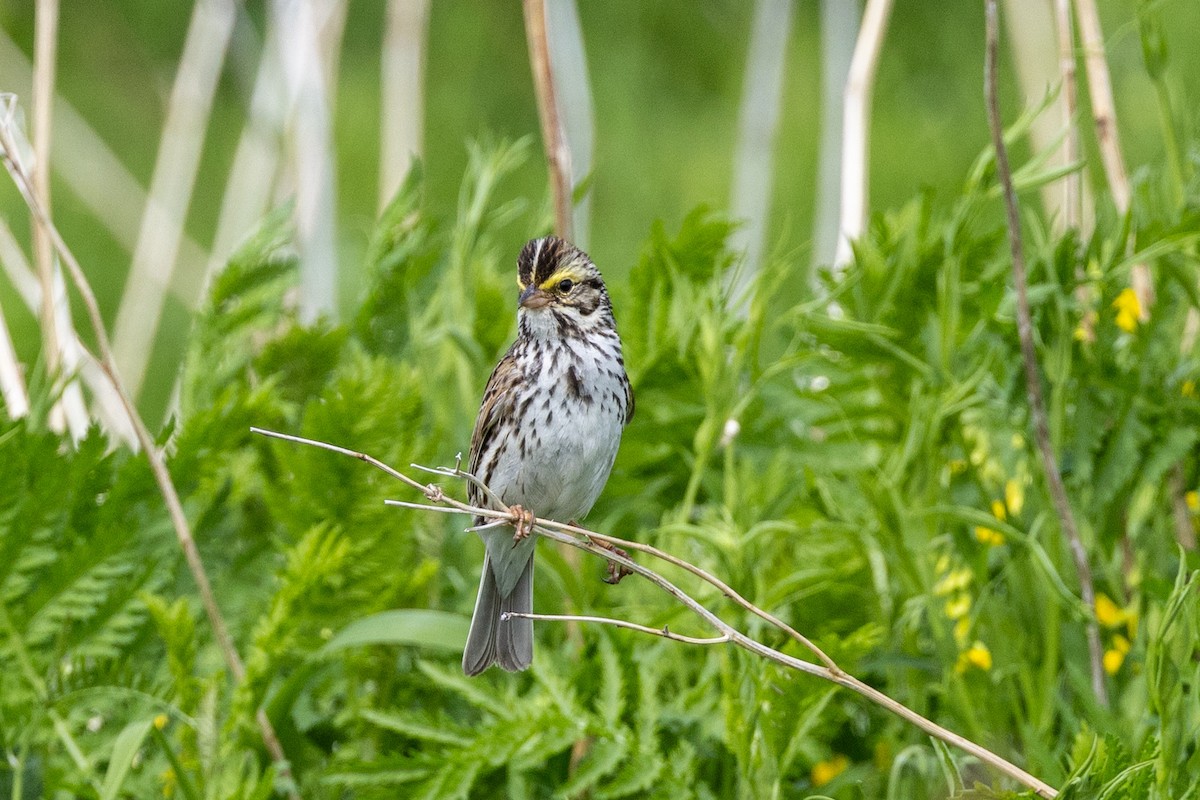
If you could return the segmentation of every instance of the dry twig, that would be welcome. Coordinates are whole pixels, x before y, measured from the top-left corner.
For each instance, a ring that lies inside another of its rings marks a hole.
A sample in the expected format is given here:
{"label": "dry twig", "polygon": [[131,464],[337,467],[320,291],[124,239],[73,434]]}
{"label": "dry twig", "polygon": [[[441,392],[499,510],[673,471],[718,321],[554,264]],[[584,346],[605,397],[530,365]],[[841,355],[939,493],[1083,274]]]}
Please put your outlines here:
{"label": "dry twig", "polygon": [[[148,462],[163,499],[214,634],[231,675],[238,683],[244,679],[245,669],[216,600],[179,497],[162,454],[136,408],[121,378],[95,295],[82,268],[32,189],[29,177],[16,158],[9,117],[0,122],[0,146],[5,166],[38,224],[43,226],[84,303],[100,355],[96,360],[117,393]],[[279,768],[281,779],[290,784],[290,767],[273,726],[262,708],[257,710],[257,720],[266,749]],[[299,798],[294,790],[291,797]]]}
{"label": "dry twig", "polygon": [[[993,752],[937,724],[838,668],[827,656],[788,626],[744,598],[720,580],[698,567],[647,545],[537,517],[532,530],[543,537],[598,556],[648,580],[692,611],[717,632],[718,636],[709,638],[685,637],[665,629],[653,628],[624,620],[570,615],[528,615],[532,619],[610,624],[686,643],[709,645],[730,643],[783,666],[829,681],[849,689],[942,741],[959,748],[1045,798],[1057,797],[1057,790]],[[597,542],[653,555],[686,570],[719,589],[730,599],[786,632],[799,638],[826,663],[821,665],[802,660],[764,644],[742,633],[660,574]],[[428,502],[385,501],[390,505],[441,513],[462,514],[515,524],[516,516],[510,510],[474,506],[449,496],[437,484],[423,484],[367,454],[324,442],[253,427],[253,432],[276,439],[317,447],[364,461],[423,494]],[[440,474],[457,476],[481,486],[478,478],[457,468],[436,470]]]}
{"label": "dry twig", "polygon": [[[1086,549],[1081,539],[1059,470],[1050,437],[1048,419],[1039,375],[1027,286],[1019,210],[1004,138],[997,91],[997,56],[999,37],[997,0],[986,0],[986,36],[984,90],[999,179],[1003,190],[1017,302],[1017,324],[1034,434],[1055,509],[1071,552],[1080,584],[1082,600],[1089,612],[1096,606],[1092,575]],[[1093,616],[1087,621],[1087,635],[1093,692],[1098,702],[1107,707],[1107,695],[1098,626]]]}

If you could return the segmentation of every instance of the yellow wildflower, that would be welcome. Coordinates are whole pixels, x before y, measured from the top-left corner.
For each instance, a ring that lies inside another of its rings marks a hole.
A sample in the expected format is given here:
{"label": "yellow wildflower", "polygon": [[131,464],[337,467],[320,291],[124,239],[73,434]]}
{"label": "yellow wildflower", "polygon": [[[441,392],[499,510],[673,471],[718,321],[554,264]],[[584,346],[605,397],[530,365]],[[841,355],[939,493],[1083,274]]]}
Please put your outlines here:
{"label": "yellow wildflower", "polygon": [[1118,296],[1112,305],[1117,311],[1115,324],[1123,330],[1130,333],[1136,331],[1141,315],[1141,306],[1137,295],[1132,288],[1125,288]]}
{"label": "yellow wildflower", "polygon": [[936,596],[945,596],[961,590],[970,584],[973,577],[972,572],[966,568],[960,568],[951,571],[935,584],[933,591]]}
{"label": "yellow wildflower", "polygon": [[1103,665],[1106,672],[1111,675],[1116,673],[1121,667],[1126,656],[1131,648],[1131,644],[1127,638],[1119,634],[1114,636],[1110,648],[1105,651],[1103,658]]}
{"label": "yellow wildflower", "polygon": [[960,673],[965,672],[967,668],[972,667],[984,671],[989,671],[993,665],[992,656],[989,649],[981,641],[976,641],[969,649],[961,653],[956,664],[956,671]]}
{"label": "yellow wildflower", "polygon": [[1095,612],[1097,620],[1104,626],[1110,628],[1118,627],[1126,622],[1128,616],[1124,610],[1117,606],[1115,602],[1104,593],[1099,593],[1095,599]]}
{"label": "yellow wildflower", "polygon": [[970,620],[968,616],[964,615],[955,623],[953,630],[953,634],[956,642],[960,647],[964,646],[967,640],[967,636],[970,631]]}
{"label": "yellow wildflower", "polygon": [[160,731],[165,729],[169,721],[167,715],[163,714],[159,714],[154,717],[153,722],[154,727]]}
{"label": "yellow wildflower", "polygon": [[1195,490],[1186,492],[1185,499],[1187,507],[1194,513],[1200,511],[1200,494]]}
{"label": "yellow wildflower", "polygon": [[849,759],[844,754],[836,754],[829,759],[819,762],[812,767],[810,778],[815,787],[825,786],[849,767]]}
{"label": "yellow wildflower", "polygon": [[1182,383],[1181,390],[1181,394],[1185,397],[1191,398],[1196,396],[1196,382],[1191,379],[1187,379]]}
{"label": "yellow wildflower", "polygon": [[1005,485],[1005,504],[1010,514],[1019,515],[1023,507],[1025,496],[1023,483],[1017,479],[1013,478],[1007,481]]}
{"label": "yellow wildflower", "polygon": [[969,613],[971,606],[971,597],[965,593],[961,593],[945,603],[944,610],[946,615],[949,619],[956,620],[963,618]]}
{"label": "yellow wildflower", "polygon": [[991,506],[992,515],[1003,522],[1007,519],[1007,511],[1004,501],[997,499],[992,501]]}
{"label": "yellow wildflower", "polygon": [[999,546],[1005,544],[1005,538],[1002,533],[993,529],[981,526],[977,526],[974,530],[975,537],[978,541],[991,546]]}

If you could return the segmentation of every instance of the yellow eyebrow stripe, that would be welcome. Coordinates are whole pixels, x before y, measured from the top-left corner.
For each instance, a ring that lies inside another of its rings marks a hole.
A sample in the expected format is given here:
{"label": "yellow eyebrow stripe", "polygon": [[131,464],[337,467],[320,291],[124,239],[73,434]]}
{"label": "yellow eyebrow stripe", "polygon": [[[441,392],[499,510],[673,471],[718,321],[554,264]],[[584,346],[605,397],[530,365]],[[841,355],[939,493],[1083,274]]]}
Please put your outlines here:
{"label": "yellow eyebrow stripe", "polygon": [[539,285],[540,289],[545,290],[549,289],[564,279],[570,279],[576,282],[586,279],[586,273],[579,269],[572,267],[567,267],[556,271],[545,281]]}

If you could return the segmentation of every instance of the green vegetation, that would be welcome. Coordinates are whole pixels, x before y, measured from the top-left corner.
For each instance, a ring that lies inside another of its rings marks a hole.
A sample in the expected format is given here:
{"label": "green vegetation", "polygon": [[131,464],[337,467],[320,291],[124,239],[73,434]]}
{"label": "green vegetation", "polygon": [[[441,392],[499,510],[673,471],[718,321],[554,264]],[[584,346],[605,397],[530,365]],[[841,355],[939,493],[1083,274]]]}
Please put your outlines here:
{"label": "green vegetation", "polygon": [[[192,333],[170,463],[224,611],[245,654],[248,679],[231,692],[145,462],[94,434],[73,450],[33,422],[6,423],[0,441],[4,503],[0,714],[9,766],[0,779],[11,796],[268,797],[277,778],[262,754],[253,709],[268,709],[304,797],[573,796],[935,797],[996,778],[862,700],[729,648],[690,647],[605,628],[540,625],[538,654],[530,674],[462,678],[456,660],[483,550],[462,519],[387,508],[381,500],[412,494],[359,461],[250,435],[252,424],[335,442],[395,463],[450,464],[468,436],[483,379],[512,332],[509,259],[496,246],[495,229],[526,216],[486,194],[528,151],[525,145],[474,148],[455,225],[441,225],[423,211],[419,170],[381,218],[368,250],[368,287],[350,323],[300,326],[282,298],[296,278],[282,215],[269,220],[217,281]],[[985,157],[952,207],[921,197],[875,221],[846,280],[831,289],[841,314],[820,301],[778,310],[765,301],[794,268],[782,259],[764,276],[745,322],[724,310],[727,223],[700,209],[674,231],[656,225],[615,302],[638,394],[638,411],[591,526],[653,543],[708,568],[815,640],[844,666],[903,702],[1082,797],[1183,797],[1198,790],[1196,651],[1200,625],[1194,554],[1177,549],[1164,474],[1181,459],[1193,488],[1199,412],[1194,396],[1198,365],[1177,346],[1186,313],[1195,306],[1195,210],[1137,219],[1135,259],[1154,257],[1157,303],[1146,325],[1119,317],[1129,267],[1122,226],[1105,222],[1090,242],[1036,231],[1030,255],[1035,314],[1056,439],[1098,578],[1113,707],[1097,708],[1088,685],[1082,607],[1029,437],[1004,239],[989,210],[997,201]],[[608,588],[599,562],[575,562],[541,544],[536,608],[597,613],[701,633],[681,609],[636,578]],[[696,595],[741,627],[785,643],[710,590]],[[1077,338],[1082,284],[1098,312],[1093,343]],[[721,437],[730,418],[742,426],[732,441]]]}
{"label": "green vegetation", "polygon": [[[979,4],[919,3],[894,21],[877,89],[871,221],[844,276],[813,290],[806,247],[815,141],[815,4],[799,4],[781,139],[769,258],[744,305],[728,295],[734,224],[722,214],[743,45],[749,16],[737,3],[579,3],[589,43],[598,116],[592,252],[608,279],[638,404],[610,480],[586,526],[652,544],[704,568],[814,641],[852,675],[1057,787],[1066,800],[1200,799],[1200,348],[1200,153],[1194,112],[1171,79],[1196,74],[1197,54],[1180,49],[1200,11],[1182,2],[1140,2],[1109,40],[1112,60],[1145,59],[1117,88],[1134,171],[1132,210],[1116,213],[1087,135],[1081,173],[1095,195],[1095,232],[1065,231],[1038,206],[1038,190],[1063,178],[1021,144],[1034,116],[1006,97],[1022,201],[1037,352],[1055,451],[1095,577],[1097,602],[1086,608],[1031,432],[1007,241],[979,86]],[[431,18],[426,155],[376,220],[374,81],[377,20],[350,14],[338,121],[340,317],[304,323],[294,305],[299,268],[289,206],[272,210],[190,311],[176,285],[140,400],[158,436],[246,675],[235,681],[216,641],[147,460],[94,429],[78,444],[48,426],[53,387],[40,358],[36,315],[13,314],[12,286],[0,283],[34,408],[16,422],[0,410],[0,798],[228,800],[390,798],[889,798],[1015,798],[1035,795],[858,696],[725,645],[691,646],[602,625],[537,622],[536,658],[529,672],[464,678],[459,663],[484,551],[467,518],[385,506],[385,498],[421,501],[419,494],[356,459],[251,434],[254,425],[368,453],[396,467],[452,465],[467,446],[485,378],[515,332],[513,276],[517,247],[550,226],[520,14],[496,4],[437,4]],[[107,138],[124,142],[132,171],[148,177],[158,125],[135,123],[157,101],[146,65],[174,64],[185,21],[174,9],[123,1],[101,4],[86,33],[80,16],[64,10],[62,89]],[[603,562],[539,542],[535,610],[614,617],[694,636],[712,635],[687,610],[637,576],[608,587]],[[106,319],[114,316],[128,253],[56,182],[54,215],[97,286]],[[202,176],[186,225],[197,241],[210,241],[248,87],[218,92]],[[705,584],[666,567],[662,571],[739,629],[801,659],[809,653]],[[1092,692],[1085,629],[1099,624],[1109,704]],[[23,44],[32,39],[32,10],[0,11],[4,31]],[[29,216],[6,183],[0,205],[22,242]],[[113,91],[98,92],[80,63],[107,58]],[[1152,275],[1154,304],[1144,308],[1130,281],[1140,264]],[[288,763],[272,762],[256,716],[270,719]],[[230,84],[253,77],[239,55]]]}

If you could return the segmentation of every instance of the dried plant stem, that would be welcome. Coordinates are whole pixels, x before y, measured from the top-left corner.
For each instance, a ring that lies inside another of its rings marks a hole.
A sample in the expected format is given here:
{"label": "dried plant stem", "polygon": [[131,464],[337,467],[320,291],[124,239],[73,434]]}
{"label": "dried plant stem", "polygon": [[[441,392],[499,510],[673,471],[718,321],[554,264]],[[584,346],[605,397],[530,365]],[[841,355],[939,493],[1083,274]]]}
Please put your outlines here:
{"label": "dried plant stem", "polygon": [[570,154],[560,122],[547,32],[545,0],[524,0],[524,17],[527,41],[533,74],[543,141],[547,161],[555,211],[555,233],[563,239],[573,240],[571,174]]}
{"label": "dried plant stem", "polygon": [[[1097,141],[1105,174],[1117,211],[1121,214],[1127,214],[1131,203],[1130,182],[1119,144],[1114,97],[1097,6],[1095,0],[1074,0],[1076,18],[1078,22]],[[1154,301],[1153,286],[1148,266],[1140,262],[1134,264],[1131,271],[1131,285],[1139,300],[1141,321],[1146,321]],[[1132,253],[1135,243],[1131,235],[1128,244],[1128,251]]]}
{"label": "dried plant stem", "polygon": [[[1075,164],[1079,159],[1079,139],[1076,118],[1078,103],[1078,87],[1072,18],[1070,0],[1054,0],[1055,27],[1057,36],[1057,48],[1063,100],[1061,122],[1066,131],[1063,147],[1063,161],[1067,164]],[[1068,229],[1080,229],[1082,218],[1082,174],[1074,170],[1062,179],[1062,206],[1064,227]]]}
{"label": "dried plant stem", "polygon": [[[718,579],[698,567],[646,545],[537,517],[532,530],[543,537],[592,554],[624,567],[631,573],[640,575],[690,609],[718,633],[717,637],[685,637],[660,628],[653,628],[624,620],[570,615],[527,615],[532,619],[610,624],[677,641],[706,645],[730,643],[787,667],[843,686],[911,723],[932,736],[961,749],[1045,798],[1057,797],[1057,790],[994,753],[937,724],[841,670],[824,654],[812,647],[830,667],[804,661],[746,636],[660,574],[598,543],[603,542],[625,549],[652,554],[701,578],[720,589],[736,602],[789,633],[799,635],[771,615],[755,606]],[[422,493],[428,503],[388,500],[387,504],[434,512],[476,516],[515,524],[516,518],[510,510],[478,507],[450,497],[437,484],[423,484],[369,455],[324,442],[253,427],[253,432],[276,439],[317,447],[364,461]],[[476,484],[478,477],[456,470],[436,470],[442,474],[454,474]]]}
{"label": "dried plant stem", "polygon": [[845,90],[842,153],[839,238],[835,255],[835,275],[846,268],[852,257],[851,242],[861,236],[866,224],[869,162],[869,125],[871,101],[879,58],[894,0],[868,0],[852,58]]}
{"label": "dried plant stem", "polygon": [[128,383],[128,389],[135,398],[141,393],[169,286],[176,267],[214,95],[238,10],[234,0],[200,0],[194,6],[182,55],[173,84],[150,187],[124,293],[120,303],[114,329],[114,351]]}
{"label": "dried plant stem", "polygon": [[[999,32],[997,0],[986,0],[986,36],[984,90],[998,175],[1003,191],[1017,302],[1017,324],[1034,435],[1054,506],[1071,553],[1080,585],[1083,603],[1089,611],[1096,606],[1092,575],[1087,553],[1079,533],[1059,470],[1051,442],[1047,414],[1039,375],[1027,285],[1019,211],[1004,139],[997,90],[997,59]],[[1102,706],[1108,703],[1098,625],[1091,617],[1086,626],[1093,693]]]}
{"label": "dried plant stem", "polygon": [[[21,169],[15,153],[8,123],[0,125],[0,145],[3,149],[5,165],[38,224],[43,226],[85,305],[99,353],[98,363],[119,396],[156,481],[216,639],[230,673],[238,683],[245,678],[245,669],[216,600],[177,491],[163,457],[122,382],[97,301],[87,278],[78,262],[34,193],[27,174]],[[258,709],[257,719],[265,746],[285,778],[290,777],[287,759],[272,725],[264,710]]]}
{"label": "dried plant stem", "polygon": [[[50,208],[50,167],[52,116],[54,96],[59,10],[58,0],[37,0],[35,18],[34,82],[30,100],[32,116],[31,134],[35,163],[32,170],[33,190],[45,208]],[[44,347],[44,361],[48,374],[55,375],[60,367],[60,350],[54,323],[54,270],[53,249],[46,231],[34,223],[32,235],[34,260],[41,285],[40,324]]]}
{"label": "dried plant stem", "polygon": [[381,60],[381,148],[378,208],[382,211],[401,186],[412,159],[421,156],[424,127],[424,79],[430,5],[430,0],[388,0],[385,13],[385,28]]}
{"label": "dried plant stem", "polygon": [[0,395],[3,399],[6,412],[11,419],[17,419],[25,416],[31,409],[22,371],[2,308],[0,306]]}

